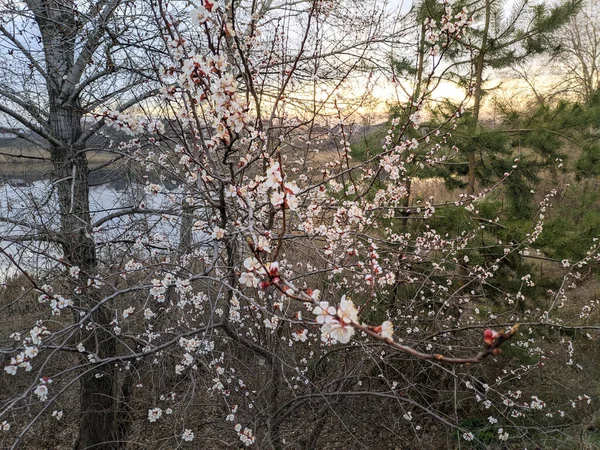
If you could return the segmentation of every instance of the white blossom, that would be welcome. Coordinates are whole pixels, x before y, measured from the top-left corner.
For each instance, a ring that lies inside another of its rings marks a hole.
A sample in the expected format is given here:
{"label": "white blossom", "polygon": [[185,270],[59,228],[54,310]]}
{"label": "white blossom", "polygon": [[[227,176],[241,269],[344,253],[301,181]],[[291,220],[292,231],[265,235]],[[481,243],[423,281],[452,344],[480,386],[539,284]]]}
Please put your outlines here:
{"label": "white blossom", "polygon": [[156,408],[149,409],[148,412],[148,421],[151,422],[156,422],[162,415],[162,409],[158,407],[154,407]]}

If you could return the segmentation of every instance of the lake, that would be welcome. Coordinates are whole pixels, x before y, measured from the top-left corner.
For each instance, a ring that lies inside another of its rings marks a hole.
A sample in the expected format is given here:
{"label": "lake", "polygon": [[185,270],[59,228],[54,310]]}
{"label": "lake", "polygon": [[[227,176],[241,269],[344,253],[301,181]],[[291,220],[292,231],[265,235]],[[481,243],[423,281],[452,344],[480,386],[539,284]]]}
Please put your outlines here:
{"label": "lake", "polygon": [[[158,248],[163,247],[167,250],[178,244],[180,221],[180,208],[175,209],[172,205],[179,205],[184,196],[178,186],[167,180],[163,185],[164,189],[157,195],[146,194],[143,184],[132,182],[120,178],[90,187],[90,210],[93,223],[111,214],[126,210],[143,204],[147,209],[168,211],[163,215],[137,214],[118,217],[104,223],[94,233],[94,240],[102,250],[104,243],[119,241],[129,244],[142,236],[144,240],[151,240]],[[15,178],[0,183],[0,249],[11,254],[22,268],[29,271],[45,271],[57,266],[55,259],[62,254],[58,245],[36,239],[40,232],[46,230],[53,232],[59,231],[59,220],[56,193],[51,181],[47,179],[39,179],[34,181]],[[19,269],[7,259],[6,255],[0,254],[0,283],[18,273]],[[207,244],[211,238],[203,232],[194,232],[193,241]]]}

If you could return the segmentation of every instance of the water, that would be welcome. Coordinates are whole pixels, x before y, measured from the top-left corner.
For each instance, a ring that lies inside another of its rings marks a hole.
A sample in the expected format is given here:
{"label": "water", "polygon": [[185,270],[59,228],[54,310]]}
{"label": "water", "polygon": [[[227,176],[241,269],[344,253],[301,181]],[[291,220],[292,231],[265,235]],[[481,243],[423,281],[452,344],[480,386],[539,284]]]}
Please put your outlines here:
{"label": "water", "polygon": [[[59,231],[58,207],[55,188],[50,180],[44,179],[30,182],[24,180],[14,179],[0,185],[0,283],[24,270],[38,272],[51,270],[61,264],[57,260],[61,255],[60,247],[56,244],[40,238],[40,235],[51,235]],[[184,196],[177,187],[163,190],[159,195],[146,194],[142,185],[118,180],[90,187],[90,210],[93,224],[109,215],[125,211],[144,204],[147,209],[166,211],[164,215],[148,214],[124,215],[107,221],[93,231],[93,237],[100,250],[99,258],[108,257],[108,252],[123,251],[142,236],[145,241],[150,241],[157,249],[167,251],[178,244],[181,211],[179,207]],[[194,232],[193,242],[205,242],[209,240],[207,234]]]}

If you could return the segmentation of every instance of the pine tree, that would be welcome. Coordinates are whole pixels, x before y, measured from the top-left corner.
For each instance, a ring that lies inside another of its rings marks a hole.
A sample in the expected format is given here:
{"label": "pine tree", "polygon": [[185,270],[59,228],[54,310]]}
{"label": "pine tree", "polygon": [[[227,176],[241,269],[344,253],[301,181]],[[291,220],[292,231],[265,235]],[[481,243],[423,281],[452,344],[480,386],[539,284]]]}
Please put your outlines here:
{"label": "pine tree", "polygon": [[[500,69],[509,67],[533,55],[557,49],[552,35],[569,20],[578,10],[580,0],[566,0],[551,8],[544,4],[533,4],[528,0],[522,0],[514,5],[509,13],[505,12],[508,2],[504,0],[481,0],[477,4],[473,17],[474,26],[468,36],[461,43],[465,52],[454,57],[458,64],[469,67],[472,74],[472,83],[469,88],[473,96],[472,118],[469,132],[476,141],[482,130],[480,118],[483,99],[486,93],[485,84],[487,72],[491,69]],[[471,194],[475,191],[476,174],[478,167],[476,146],[471,145],[468,149],[468,189]]]}

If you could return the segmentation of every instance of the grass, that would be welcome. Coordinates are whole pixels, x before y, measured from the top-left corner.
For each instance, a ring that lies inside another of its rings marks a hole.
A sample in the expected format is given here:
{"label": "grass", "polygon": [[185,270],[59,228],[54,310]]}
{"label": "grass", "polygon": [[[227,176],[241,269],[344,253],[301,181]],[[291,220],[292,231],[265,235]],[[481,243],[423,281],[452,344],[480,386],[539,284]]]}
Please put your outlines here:
{"label": "grass", "polygon": [[[0,178],[21,179],[24,181],[30,181],[46,177],[51,172],[52,168],[49,152],[31,144],[25,144],[13,141],[0,141]],[[91,169],[105,165],[115,158],[115,155],[108,152],[100,151],[88,152],[88,159]]]}
{"label": "grass", "polygon": [[387,133],[387,127],[385,123],[368,132],[363,133],[361,136],[355,136],[351,145],[351,157],[359,161],[364,161],[377,154],[381,153],[384,140]]}

